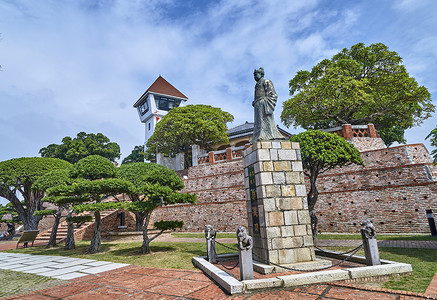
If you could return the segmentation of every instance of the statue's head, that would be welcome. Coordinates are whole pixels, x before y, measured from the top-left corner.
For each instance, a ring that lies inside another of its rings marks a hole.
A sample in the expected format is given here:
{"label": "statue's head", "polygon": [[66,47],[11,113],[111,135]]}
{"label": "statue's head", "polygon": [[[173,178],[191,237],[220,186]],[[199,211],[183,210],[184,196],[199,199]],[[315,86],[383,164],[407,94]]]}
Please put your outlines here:
{"label": "statue's head", "polygon": [[260,78],[263,78],[265,73],[264,74],[264,70],[261,66],[259,69],[255,69],[254,72],[254,77],[257,82]]}
{"label": "statue's head", "polygon": [[259,73],[264,76],[265,73],[263,68],[261,66],[259,69],[255,69],[254,71],[254,75],[257,73]]}

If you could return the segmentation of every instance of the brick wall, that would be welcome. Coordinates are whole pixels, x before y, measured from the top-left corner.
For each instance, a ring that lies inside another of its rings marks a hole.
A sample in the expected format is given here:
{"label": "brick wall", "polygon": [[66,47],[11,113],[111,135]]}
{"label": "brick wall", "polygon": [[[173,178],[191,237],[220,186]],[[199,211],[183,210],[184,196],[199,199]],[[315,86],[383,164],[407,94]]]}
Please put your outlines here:
{"label": "brick wall", "polygon": [[[369,217],[374,220],[378,232],[401,233],[419,232],[428,233],[429,229],[425,209],[431,209],[437,214],[437,167],[432,164],[432,159],[423,144],[412,144],[361,152],[365,167],[353,165],[335,169],[325,173],[318,178],[319,198],[316,208],[319,218],[319,229],[323,232],[358,232],[363,219]],[[245,199],[243,183],[242,159],[211,164],[199,165],[188,170],[184,191],[198,194],[198,205],[176,205],[155,209],[154,220],[167,219],[183,219],[185,224],[183,231],[202,231],[207,223],[222,231],[235,231],[239,225],[248,226],[244,203]]]}
{"label": "brick wall", "polygon": [[235,160],[218,162],[214,164],[205,164],[192,167],[188,170],[188,179],[184,179],[185,187],[184,192],[195,193],[198,198],[197,204],[193,205],[176,205],[159,208],[154,211],[153,217],[153,221],[166,220],[183,220],[185,224],[183,230],[188,231],[203,231],[206,224],[212,224],[217,230],[224,231],[235,231],[237,227],[243,225],[247,226],[247,220],[245,202],[243,166],[241,158]]}

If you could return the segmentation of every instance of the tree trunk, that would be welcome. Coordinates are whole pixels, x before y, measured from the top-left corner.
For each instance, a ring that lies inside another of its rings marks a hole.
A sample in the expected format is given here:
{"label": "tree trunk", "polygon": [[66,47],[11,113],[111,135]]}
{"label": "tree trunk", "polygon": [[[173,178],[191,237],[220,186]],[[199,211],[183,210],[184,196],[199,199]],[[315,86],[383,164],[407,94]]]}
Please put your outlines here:
{"label": "tree trunk", "polygon": [[135,231],[141,231],[143,228],[143,226],[146,215],[144,212],[135,212],[136,223],[135,227]]}
{"label": "tree trunk", "polygon": [[[64,250],[70,250],[75,249],[74,230],[74,226],[73,222],[68,222],[67,225],[68,223],[67,235],[65,243]],[[71,217],[72,215],[72,210],[70,209],[67,217]]]}
{"label": "tree trunk", "polygon": [[151,253],[150,244],[150,240],[148,236],[148,226],[150,219],[151,214],[146,212],[145,221],[142,228],[143,230],[143,241],[141,249],[141,253],[144,254],[149,254]]}
{"label": "tree trunk", "polygon": [[316,186],[316,182],[318,174],[318,170],[311,170],[310,177],[310,190],[307,196],[308,206],[309,212],[311,219],[311,223],[312,233],[314,241],[314,243],[317,243],[318,225],[318,219],[316,215],[316,212],[314,208],[318,198],[318,194],[319,194]]}
{"label": "tree trunk", "polygon": [[49,241],[46,247],[47,248],[55,247],[57,245],[56,240],[58,227],[62,216],[63,207],[61,206],[59,206],[57,212],[55,216],[54,224],[53,224],[50,236]]}
{"label": "tree trunk", "polygon": [[87,251],[89,253],[95,253],[100,251],[101,249],[101,219],[100,212],[95,210],[94,215],[94,228],[93,237],[92,237],[90,246]]}

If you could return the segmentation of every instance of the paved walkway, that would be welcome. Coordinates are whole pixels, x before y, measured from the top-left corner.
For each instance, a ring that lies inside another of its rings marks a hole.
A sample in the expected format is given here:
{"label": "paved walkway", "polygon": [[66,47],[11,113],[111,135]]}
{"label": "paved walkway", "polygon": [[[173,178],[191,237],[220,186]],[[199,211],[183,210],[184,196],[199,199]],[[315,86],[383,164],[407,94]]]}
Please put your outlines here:
{"label": "paved walkway", "polygon": [[[249,294],[242,294],[231,296],[222,291],[214,282],[200,271],[194,270],[185,270],[150,268],[145,268],[137,266],[57,256],[45,256],[0,252],[0,269],[7,269],[63,279],[68,281],[60,285],[31,292],[21,295],[16,295],[3,299],[24,299],[28,300],[61,299],[153,299],[288,299],[427,299],[425,295],[403,291],[396,291],[385,289],[370,288],[344,283],[333,283],[294,288],[272,290]],[[380,241],[389,242],[387,247],[428,248],[437,249],[436,241]],[[321,240],[318,246],[352,246],[359,245],[360,241]],[[437,273],[425,294],[432,299],[437,293]],[[14,249],[16,243],[1,242],[0,250]],[[230,242],[226,239],[221,242]],[[191,239],[182,239],[186,241]]]}
{"label": "paved walkway", "polygon": [[30,254],[8,253],[0,252],[0,260],[1,262],[0,269],[4,269],[9,270],[35,274],[65,280],[73,279],[89,275],[90,274],[95,274],[127,266],[129,264],[125,264],[109,262],[59,256],[31,255]]}
{"label": "paved walkway", "polygon": [[232,296],[226,294],[205,275],[201,271],[193,270],[184,270],[145,268],[131,265],[126,267],[98,274],[86,276],[71,280],[65,284],[20,295],[11,296],[3,299],[43,300],[56,299],[144,299],[152,300],[157,299],[249,299],[253,300],[258,299],[394,299],[426,299],[424,295],[408,292],[358,287],[350,284],[324,284],[293,288],[264,291],[251,294],[240,294]]}

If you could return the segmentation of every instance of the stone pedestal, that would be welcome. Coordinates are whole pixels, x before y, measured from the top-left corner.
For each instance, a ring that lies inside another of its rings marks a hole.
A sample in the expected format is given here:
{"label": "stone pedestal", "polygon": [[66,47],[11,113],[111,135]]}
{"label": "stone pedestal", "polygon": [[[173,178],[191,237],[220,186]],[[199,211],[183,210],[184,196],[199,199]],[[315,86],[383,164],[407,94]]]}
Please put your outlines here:
{"label": "stone pedestal", "polygon": [[310,218],[307,203],[303,171],[299,147],[299,143],[294,143],[287,141],[271,141],[267,142],[258,142],[247,148],[244,152],[244,170],[249,232],[253,238],[254,244],[253,248],[254,260],[262,262],[268,261],[276,264],[287,265],[305,262],[315,262],[315,257]]}

